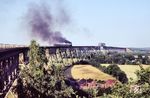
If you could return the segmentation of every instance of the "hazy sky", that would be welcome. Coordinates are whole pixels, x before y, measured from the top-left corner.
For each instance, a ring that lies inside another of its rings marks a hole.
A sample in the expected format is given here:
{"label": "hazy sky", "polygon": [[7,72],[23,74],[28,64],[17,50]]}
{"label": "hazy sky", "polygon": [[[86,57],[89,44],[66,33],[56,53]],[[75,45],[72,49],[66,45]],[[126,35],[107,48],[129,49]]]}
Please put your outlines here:
{"label": "hazy sky", "polygon": [[[150,47],[150,0],[63,0],[63,5],[67,11],[71,19],[71,21],[63,30],[62,28],[63,36],[65,37],[71,41],[72,41],[73,45],[96,45],[100,42],[103,42],[111,46],[137,47]],[[45,3],[52,7],[55,0],[0,0],[0,43],[21,44],[29,44],[32,37],[30,37],[27,29],[29,29],[24,26],[23,20],[29,6],[30,5],[34,3]],[[57,10],[58,9],[53,9],[53,11]],[[42,44],[41,40],[40,43]]]}

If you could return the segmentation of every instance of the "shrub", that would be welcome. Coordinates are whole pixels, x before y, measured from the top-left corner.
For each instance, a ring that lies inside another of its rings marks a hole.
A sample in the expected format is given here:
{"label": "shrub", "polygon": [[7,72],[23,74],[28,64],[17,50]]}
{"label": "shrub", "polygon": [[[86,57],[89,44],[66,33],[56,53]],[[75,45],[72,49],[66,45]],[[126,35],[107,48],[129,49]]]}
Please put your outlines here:
{"label": "shrub", "polygon": [[88,61],[84,60],[81,60],[73,64],[75,65],[79,65],[79,64],[83,65],[90,64]]}
{"label": "shrub", "polygon": [[109,65],[104,71],[104,72],[109,74],[117,78],[120,82],[125,83],[129,80],[128,79],[124,71],[123,71],[116,65]]}

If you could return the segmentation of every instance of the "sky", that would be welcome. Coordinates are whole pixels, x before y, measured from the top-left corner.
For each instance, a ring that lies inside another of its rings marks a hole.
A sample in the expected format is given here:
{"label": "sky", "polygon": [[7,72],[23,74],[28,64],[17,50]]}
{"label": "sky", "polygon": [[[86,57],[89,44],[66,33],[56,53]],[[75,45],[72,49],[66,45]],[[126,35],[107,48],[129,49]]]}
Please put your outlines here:
{"label": "sky", "polygon": [[[105,44],[109,46],[130,47],[150,47],[150,0],[56,0],[59,1],[63,1],[63,5],[67,11],[71,20],[71,22],[62,29],[62,33],[65,38],[69,40],[74,44],[72,45],[98,45],[98,43],[107,43]],[[28,9],[30,4],[36,3],[40,4],[41,3],[45,3],[51,7],[54,8],[53,2],[55,2],[55,0],[0,0],[0,43],[13,44],[28,45],[33,38],[29,33],[28,28],[24,25],[23,20]],[[34,38],[38,40],[38,41],[41,45],[45,43],[45,42],[40,41],[38,38]],[[58,9],[53,9],[54,11]]]}

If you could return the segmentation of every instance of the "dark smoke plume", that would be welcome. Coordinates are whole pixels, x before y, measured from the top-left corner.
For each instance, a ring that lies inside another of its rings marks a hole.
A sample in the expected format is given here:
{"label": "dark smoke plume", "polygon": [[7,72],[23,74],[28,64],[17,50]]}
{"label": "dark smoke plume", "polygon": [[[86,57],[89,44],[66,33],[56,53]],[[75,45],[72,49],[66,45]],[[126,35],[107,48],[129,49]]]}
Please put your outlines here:
{"label": "dark smoke plume", "polygon": [[[55,31],[55,27],[54,26],[58,25],[56,24],[61,25],[66,24],[69,20],[70,19],[63,8],[61,6],[60,8],[62,9],[55,9],[58,10],[59,14],[58,12],[59,18],[58,16],[56,20],[55,18],[52,14],[50,8],[44,4],[41,5],[33,4],[29,7],[26,17],[27,15],[26,20],[27,24],[31,32],[31,34],[32,36],[40,38],[42,40],[47,42],[51,45],[57,43],[71,43],[71,42],[64,38],[61,33],[60,31]],[[57,6],[59,6],[58,4]],[[60,14],[62,15],[59,15]]]}

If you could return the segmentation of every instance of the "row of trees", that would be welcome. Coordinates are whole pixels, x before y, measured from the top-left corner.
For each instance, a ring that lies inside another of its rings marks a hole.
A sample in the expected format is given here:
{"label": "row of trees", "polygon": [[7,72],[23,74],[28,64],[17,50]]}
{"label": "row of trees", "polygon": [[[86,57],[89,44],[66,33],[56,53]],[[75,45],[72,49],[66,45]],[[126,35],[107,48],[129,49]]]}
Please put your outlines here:
{"label": "row of trees", "polygon": [[97,62],[102,63],[117,64],[123,64],[121,65],[127,64],[138,65],[139,63],[142,64],[150,64],[150,59],[147,54],[137,54],[121,53],[111,52],[103,54],[104,53],[98,52],[100,53],[94,53],[87,55],[87,58],[89,58],[89,57],[95,60],[97,60]]}

